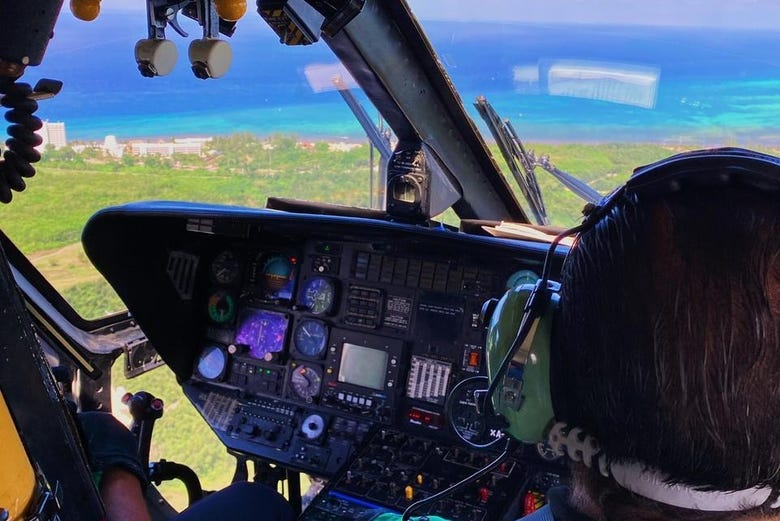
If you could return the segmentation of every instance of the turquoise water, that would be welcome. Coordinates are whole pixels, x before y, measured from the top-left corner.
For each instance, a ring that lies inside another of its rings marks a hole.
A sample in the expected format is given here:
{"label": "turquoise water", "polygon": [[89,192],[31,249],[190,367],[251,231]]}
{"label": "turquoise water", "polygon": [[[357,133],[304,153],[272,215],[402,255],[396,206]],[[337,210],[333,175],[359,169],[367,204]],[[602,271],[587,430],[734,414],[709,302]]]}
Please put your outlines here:
{"label": "turquoise water", "polygon": [[344,104],[335,104],[323,111],[322,105],[288,105],[277,107],[221,110],[216,112],[183,112],[172,114],[103,114],[86,117],[72,116],[65,117],[69,139],[92,140],[101,140],[110,133],[120,138],[172,136],[203,136],[224,135],[240,132],[248,132],[263,136],[279,133],[290,134],[312,139],[353,140],[364,136],[361,128]]}
{"label": "turquoise water", "polygon": [[[428,23],[426,28],[471,114],[478,119],[470,103],[479,95],[486,95],[502,116],[510,118],[525,139],[543,141],[605,141],[716,144],[780,144],[780,60],[774,51],[780,47],[780,33],[672,29],[643,27],[546,26]],[[66,18],[59,29],[39,74],[65,80],[65,89],[56,99],[44,102],[39,114],[45,119],[65,121],[70,140],[101,140],[109,133],[121,138],[159,136],[208,135],[249,132],[261,135],[284,133],[320,139],[359,139],[364,133],[339,95],[333,92],[315,94],[306,82],[305,71],[309,65],[336,61],[323,42],[303,49],[279,46],[275,35],[257,20],[241,27],[232,41],[235,59],[229,74],[221,80],[200,81],[192,77],[186,62],[186,42],[178,39],[180,62],[170,77],[150,79],[139,76],[132,58],[133,43],[142,34],[143,18],[128,25],[123,17],[107,15],[94,24],[80,25]],[[553,83],[553,70],[570,64],[596,66],[631,77],[636,70],[655,78],[651,90],[644,90],[643,106],[624,102],[639,91],[629,82],[616,86],[602,81],[591,96],[549,95],[561,86]],[[517,80],[518,69],[540,75],[535,81]],[[88,60],[77,58],[88,47]]]}

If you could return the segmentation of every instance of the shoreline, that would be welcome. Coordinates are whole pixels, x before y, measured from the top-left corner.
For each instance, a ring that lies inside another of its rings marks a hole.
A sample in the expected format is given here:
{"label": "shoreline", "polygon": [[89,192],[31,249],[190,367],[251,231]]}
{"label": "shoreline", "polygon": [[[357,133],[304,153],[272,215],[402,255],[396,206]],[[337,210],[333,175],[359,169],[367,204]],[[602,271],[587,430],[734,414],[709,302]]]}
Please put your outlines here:
{"label": "shoreline", "polygon": [[[160,143],[181,142],[189,140],[209,140],[215,138],[224,138],[239,134],[251,134],[261,142],[270,142],[277,138],[294,138],[297,144],[307,144],[326,143],[332,145],[346,145],[357,146],[371,143],[367,136],[332,136],[278,132],[268,133],[234,132],[226,134],[217,133],[210,135],[197,133],[185,134],[163,134],[128,136],[109,134],[101,139],[77,138],[68,140],[67,146],[103,146],[106,136],[114,136],[119,144],[126,145],[134,143]],[[730,138],[727,142],[705,141],[682,141],[674,139],[662,140],[627,140],[623,141],[591,139],[586,140],[564,139],[545,139],[523,139],[523,144],[530,147],[543,146],[559,147],[563,146],[584,147],[659,147],[675,151],[729,147],[768,149],[774,150],[780,153],[780,140],[765,141],[757,140],[749,143],[735,144]],[[497,146],[493,138],[484,140],[489,147]]]}
{"label": "shoreline", "polygon": [[276,132],[268,134],[261,134],[249,132],[234,132],[225,134],[217,133],[211,134],[201,133],[179,134],[163,134],[122,136],[115,134],[107,134],[102,138],[95,139],[89,138],[68,138],[68,145],[103,144],[106,137],[111,136],[115,137],[117,141],[123,144],[129,144],[135,142],[149,142],[156,143],[191,140],[209,140],[215,138],[224,138],[239,134],[251,134],[261,142],[268,142],[278,137],[293,138],[300,143],[312,143],[323,142],[335,144],[361,144],[369,142],[367,137],[353,136],[340,136],[306,135],[283,132]]}

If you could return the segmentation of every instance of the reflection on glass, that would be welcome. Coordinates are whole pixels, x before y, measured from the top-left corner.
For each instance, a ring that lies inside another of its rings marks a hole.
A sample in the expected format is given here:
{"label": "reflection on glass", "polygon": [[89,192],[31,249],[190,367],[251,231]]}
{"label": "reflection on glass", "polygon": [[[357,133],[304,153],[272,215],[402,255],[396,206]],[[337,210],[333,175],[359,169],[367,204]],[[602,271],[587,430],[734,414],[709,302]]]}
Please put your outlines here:
{"label": "reflection on glass", "polygon": [[513,79],[517,92],[525,94],[545,94],[599,100],[651,109],[655,107],[660,77],[660,69],[639,65],[581,60],[553,60],[542,62],[538,65],[520,65],[513,67]]}

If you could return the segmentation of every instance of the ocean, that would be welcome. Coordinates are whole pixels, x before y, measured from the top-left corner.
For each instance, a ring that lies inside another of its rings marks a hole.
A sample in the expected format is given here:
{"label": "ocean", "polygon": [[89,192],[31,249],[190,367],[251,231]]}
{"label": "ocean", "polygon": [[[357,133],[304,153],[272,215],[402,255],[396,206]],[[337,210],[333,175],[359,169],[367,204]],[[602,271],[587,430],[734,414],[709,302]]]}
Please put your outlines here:
{"label": "ocean", "polygon": [[[502,116],[510,119],[525,140],[531,141],[642,142],[759,145],[780,144],[780,54],[780,32],[574,25],[470,24],[454,22],[425,22],[427,33],[471,114],[484,129],[471,103],[484,94]],[[231,41],[235,61],[224,79],[202,81],[193,77],[186,59],[187,41],[169,30],[169,36],[179,46],[179,62],[172,75],[152,79],[140,77],[133,58],[134,42],[146,34],[144,12],[120,14],[106,13],[93,23],[78,22],[64,12],[43,64],[26,75],[33,81],[39,77],[59,78],[66,83],[60,96],[43,102],[38,114],[45,119],[65,122],[69,140],[101,140],[110,133],[120,138],[140,137],[218,135],[244,131],[263,136],[282,132],[314,139],[362,139],[363,132],[338,92],[314,93],[306,78],[307,66],[334,63],[335,59],[323,41],[308,47],[283,47],[255,13],[249,12]],[[196,24],[181,22],[189,32],[199,34]],[[372,117],[378,117],[366,99],[362,98]]]}

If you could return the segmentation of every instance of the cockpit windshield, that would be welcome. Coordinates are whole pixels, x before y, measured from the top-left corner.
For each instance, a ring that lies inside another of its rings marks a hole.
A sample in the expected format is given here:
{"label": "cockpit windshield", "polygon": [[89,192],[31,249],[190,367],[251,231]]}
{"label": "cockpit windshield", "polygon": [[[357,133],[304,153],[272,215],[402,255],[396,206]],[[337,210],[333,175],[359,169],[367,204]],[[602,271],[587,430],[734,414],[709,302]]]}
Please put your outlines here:
{"label": "cockpit windshield", "polygon": [[[387,158],[400,139],[378,106],[376,89],[368,96],[337,56],[322,39],[310,45],[280,45],[288,35],[252,5],[228,40],[233,60],[221,79],[198,79],[188,58],[188,45],[202,29],[186,16],[170,17],[166,35],[178,49],[178,59],[166,76],[144,78],[132,53],[138,41],[148,37],[146,1],[124,0],[103,3],[98,19],[89,23],[77,19],[64,7],[42,65],[31,69],[28,76],[62,79],[65,88],[54,100],[43,102],[39,114],[45,121],[40,172],[4,211],[4,230],[84,316],[96,317],[123,308],[119,300],[81,302],[79,295],[103,293],[99,275],[91,270],[78,242],[82,226],[93,213],[107,206],[138,200],[169,199],[264,207],[269,196],[384,210]],[[503,202],[518,206],[531,223],[570,226],[578,221],[583,204],[612,190],[636,167],[684,150],[714,146],[737,146],[771,151],[778,146],[777,122],[780,91],[779,29],[780,9],[771,0],[715,2],[665,0],[656,2],[535,0],[511,1],[410,0],[408,7],[420,23],[438,62],[448,77],[492,158],[515,193]],[[449,179],[447,202],[468,196],[468,203],[435,217],[457,227],[464,207],[474,209],[484,183],[460,184],[449,175],[454,165],[469,170],[455,155],[443,160],[442,177]],[[439,155],[443,152],[441,136],[426,130],[420,139]],[[397,96],[386,94],[407,117],[420,108]],[[400,82],[415,82],[401,66],[393,73]],[[453,133],[444,125],[433,129],[443,134]],[[476,209],[468,217],[490,218]]]}
{"label": "cockpit windshield", "polygon": [[[416,13],[471,114],[483,131],[487,130],[473,104],[478,96],[484,96],[502,118],[507,118],[540,164],[545,160],[583,180],[601,192],[612,190],[635,167],[683,150],[729,145],[770,151],[778,146],[777,122],[780,93],[780,62],[775,54],[780,40],[777,22],[780,10],[773,2],[728,2],[668,1],[647,3],[618,1],[493,1],[479,2],[479,10],[466,1],[412,2]],[[572,225],[579,216],[579,201],[540,167],[537,173],[553,224]]]}
{"label": "cockpit windshield", "polygon": [[[549,335],[549,317],[496,326],[523,356],[491,355],[484,320],[503,293],[509,295],[504,313],[522,317],[528,283],[543,290],[527,309],[546,308],[571,241],[549,244],[561,229],[581,223],[583,208],[623,184],[634,169],[685,151],[710,147],[741,147],[780,155],[780,3],[770,0],[72,0],[0,0],[0,111],[17,110],[23,122],[3,134],[0,152],[33,148],[32,100],[55,92],[23,91],[21,84],[49,78],[63,82],[62,90],[38,106],[42,159],[2,211],[1,243],[52,367],[79,369],[78,398],[96,409],[120,398],[128,378],[166,398],[169,429],[155,439],[160,455],[196,464],[207,490],[221,489],[232,478],[234,462],[224,449],[332,481],[328,489],[403,512],[413,500],[429,498],[492,461],[506,424],[484,416],[488,374],[504,388],[499,403],[519,407],[547,381]],[[562,475],[546,473],[555,451],[540,443],[538,457],[509,460],[431,511],[453,520],[507,519],[522,503],[536,505]],[[63,3],[45,54],[38,16]],[[0,171],[0,200],[7,199],[8,177]],[[178,509],[189,503],[180,490],[170,495]],[[30,62],[26,46],[42,53],[42,63]],[[68,370],[59,373],[63,395],[70,386]],[[245,13],[219,13],[228,4],[247,8]],[[201,438],[204,419],[217,438]],[[17,30],[35,45],[18,45]],[[242,458],[235,479],[249,472]],[[164,363],[170,370],[144,374]],[[17,83],[14,67],[26,69]]]}

